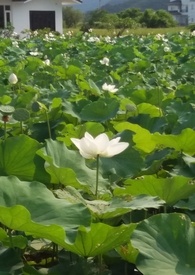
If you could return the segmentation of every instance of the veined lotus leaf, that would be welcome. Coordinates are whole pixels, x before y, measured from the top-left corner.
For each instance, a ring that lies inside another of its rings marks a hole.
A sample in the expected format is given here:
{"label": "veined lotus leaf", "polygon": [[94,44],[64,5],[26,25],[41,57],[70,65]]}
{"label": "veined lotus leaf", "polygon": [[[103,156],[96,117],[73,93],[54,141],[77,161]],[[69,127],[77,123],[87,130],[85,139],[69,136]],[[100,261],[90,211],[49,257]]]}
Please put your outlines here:
{"label": "veined lotus leaf", "polygon": [[[91,216],[89,211],[85,205],[81,203],[76,203],[70,202],[64,199],[57,199],[49,189],[44,185],[38,182],[27,182],[21,181],[17,178],[13,176],[7,177],[0,177],[0,205],[8,208],[15,206],[20,205],[26,208],[31,216],[32,221],[41,225],[57,225],[73,236],[75,232],[81,224],[82,225],[88,227],[91,222]],[[19,229],[17,228],[13,228],[11,224],[7,224],[7,220],[3,221],[5,217],[1,214],[1,222],[7,226],[14,229]],[[20,215],[16,216],[13,216],[14,223],[21,219]],[[30,226],[27,231],[31,232]]]}
{"label": "veined lotus leaf", "polygon": [[[24,265],[23,260],[22,262],[21,258],[17,252],[17,251],[12,248],[1,248],[0,251],[0,273],[1,275],[16,274],[17,271],[21,269]],[[19,274],[21,274],[20,272]]]}
{"label": "veined lotus leaf", "polygon": [[141,150],[144,152],[149,153],[153,151],[156,147],[156,143],[153,139],[153,134],[148,131],[148,130],[143,128],[137,124],[133,124],[128,122],[122,122],[114,125],[114,128],[119,132],[121,132],[125,130],[129,130],[135,133],[133,139],[136,145],[136,148]]}
{"label": "veined lotus leaf", "polygon": [[100,99],[85,106],[82,111],[81,110],[80,116],[82,120],[91,121],[98,121],[103,122],[111,118],[115,117],[118,111],[119,107],[119,103],[116,99],[112,98],[108,98],[104,99],[100,98]]}
{"label": "veined lotus leaf", "polygon": [[145,220],[138,224],[131,237],[132,245],[139,250],[139,254],[136,260],[136,267],[145,275],[175,275],[179,274],[186,275],[195,275],[195,229],[187,215],[175,213],[169,214],[161,214],[153,216]]}
{"label": "veined lotus leaf", "polygon": [[177,135],[162,135],[158,133],[155,133],[153,137],[153,141],[160,145],[162,145],[166,147],[173,148],[178,151],[180,151],[186,153],[190,155],[194,155],[195,153],[195,132],[193,129],[187,128],[185,129],[183,129],[181,133]]}
{"label": "veined lotus leaf", "polygon": [[84,257],[93,257],[107,252],[125,243],[129,242],[130,235],[136,226],[136,224],[122,225],[117,227],[113,227],[109,225],[101,223],[92,223],[90,230],[87,229],[82,226],[78,232],[76,239],[74,244],[67,244],[65,247],[66,249]]}
{"label": "veined lotus leaf", "polygon": [[99,200],[93,201],[86,201],[88,206],[91,211],[97,218],[102,219],[108,219],[116,217],[127,213],[133,211],[131,210],[136,210],[154,208],[158,208],[162,206],[165,202],[157,197],[153,197],[148,195],[141,195],[134,197],[128,196],[120,198],[115,197],[110,201],[103,201]]}
{"label": "veined lotus leaf", "polygon": [[21,136],[12,137],[0,142],[0,171],[1,175],[14,175],[18,177],[23,180],[32,180],[35,172],[35,168],[34,159],[37,150],[41,148],[41,145],[35,140],[25,135],[19,135]]}
{"label": "veined lotus leaf", "polygon": [[152,196],[157,196],[166,202],[167,204],[172,205],[176,203],[178,201],[182,199],[187,198],[193,193],[195,192],[195,185],[191,184],[191,180],[188,178],[182,176],[178,176],[167,178],[158,178],[154,176],[143,176],[145,177],[140,177],[136,179],[129,179],[125,181],[125,187],[121,188],[117,188],[114,190],[114,194],[118,196],[122,196],[130,194],[136,196],[136,195],[145,194]]}
{"label": "veined lotus leaf", "polygon": [[[86,166],[84,158],[80,156],[80,154],[76,151],[67,149],[64,143],[58,141],[48,140],[46,142],[46,147],[42,149],[37,152],[46,162],[45,167],[46,171],[51,175],[51,183],[60,183],[66,186],[67,185],[77,188],[85,190],[87,192],[95,192],[95,185],[96,171],[90,169]],[[102,188],[104,191],[108,185],[108,182],[100,176],[99,181],[100,192]]]}

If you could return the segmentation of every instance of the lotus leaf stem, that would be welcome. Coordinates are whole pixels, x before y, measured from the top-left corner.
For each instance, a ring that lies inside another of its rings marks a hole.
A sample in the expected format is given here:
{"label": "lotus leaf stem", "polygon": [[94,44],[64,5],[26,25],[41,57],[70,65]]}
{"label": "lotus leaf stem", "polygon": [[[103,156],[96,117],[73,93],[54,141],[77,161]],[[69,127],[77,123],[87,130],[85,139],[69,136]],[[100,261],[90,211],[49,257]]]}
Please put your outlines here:
{"label": "lotus leaf stem", "polygon": [[98,197],[98,193],[99,179],[99,155],[97,155],[96,160],[96,187],[95,194],[97,200]]}

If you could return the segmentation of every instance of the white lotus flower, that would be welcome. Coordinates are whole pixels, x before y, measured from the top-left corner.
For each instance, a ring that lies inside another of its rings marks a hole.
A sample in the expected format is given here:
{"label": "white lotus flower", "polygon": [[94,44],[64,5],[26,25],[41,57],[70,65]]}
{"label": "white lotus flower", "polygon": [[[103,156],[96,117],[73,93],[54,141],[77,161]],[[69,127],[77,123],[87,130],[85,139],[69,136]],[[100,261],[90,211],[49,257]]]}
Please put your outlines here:
{"label": "white lotus flower", "polygon": [[97,37],[92,37],[92,36],[88,38],[87,41],[90,42],[100,42],[100,39]]}
{"label": "white lotus flower", "polygon": [[111,140],[109,140],[108,136],[104,133],[101,134],[94,138],[87,132],[86,132],[83,138],[79,139],[73,138],[70,139],[79,150],[80,153],[84,158],[89,159],[96,158],[97,156],[104,157],[111,157],[115,155],[119,154],[125,150],[129,145],[127,142],[118,142],[120,141],[120,137],[115,138]]}
{"label": "white lotus flower", "polygon": [[115,89],[115,85],[105,83],[102,85],[102,89],[105,91],[112,92],[110,93],[115,93],[119,90],[116,88]]}
{"label": "white lotus flower", "polygon": [[191,33],[191,36],[195,36],[195,31],[194,29]]}
{"label": "white lotus flower", "polygon": [[49,59],[47,59],[43,61],[44,64],[48,66],[51,64]]}
{"label": "white lotus flower", "polygon": [[12,41],[12,46],[15,47],[19,48],[18,42],[16,41]]}
{"label": "white lotus flower", "polygon": [[106,57],[104,57],[101,61],[100,59],[100,63],[103,65],[109,66],[109,64],[110,60]]}
{"label": "white lotus flower", "polygon": [[164,34],[156,34],[155,37],[156,40],[163,40],[164,36]]}
{"label": "white lotus flower", "polygon": [[170,47],[166,46],[164,48],[164,52],[170,52],[171,51]]}
{"label": "white lotus flower", "polygon": [[8,79],[9,83],[11,84],[15,84],[19,81],[18,80],[17,76],[13,73],[11,73]]}

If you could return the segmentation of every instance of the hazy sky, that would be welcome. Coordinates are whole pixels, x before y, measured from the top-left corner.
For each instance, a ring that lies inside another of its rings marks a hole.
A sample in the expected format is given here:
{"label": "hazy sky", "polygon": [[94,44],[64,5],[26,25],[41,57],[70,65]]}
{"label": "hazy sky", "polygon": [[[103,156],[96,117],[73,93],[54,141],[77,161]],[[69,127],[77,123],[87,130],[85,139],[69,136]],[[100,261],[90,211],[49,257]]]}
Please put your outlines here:
{"label": "hazy sky", "polygon": [[104,5],[111,1],[112,0],[83,0],[83,3],[74,5],[73,7],[82,11],[87,11],[96,9],[103,5]]}

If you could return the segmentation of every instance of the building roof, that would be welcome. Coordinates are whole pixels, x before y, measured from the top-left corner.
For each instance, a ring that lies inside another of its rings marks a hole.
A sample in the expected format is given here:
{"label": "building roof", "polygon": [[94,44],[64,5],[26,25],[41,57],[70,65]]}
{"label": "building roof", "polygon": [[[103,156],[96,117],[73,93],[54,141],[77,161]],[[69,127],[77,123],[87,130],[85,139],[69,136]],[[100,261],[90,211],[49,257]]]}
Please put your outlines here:
{"label": "building roof", "polygon": [[174,0],[176,1],[172,1],[168,3],[169,6],[174,5],[180,5],[181,4],[181,0]]}
{"label": "building roof", "polygon": [[[62,4],[65,5],[69,4],[73,4],[76,3],[74,4],[82,3],[82,0],[61,0]],[[12,0],[12,2],[17,2],[26,3],[30,1],[33,1],[31,0]]]}
{"label": "building roof", "polygon": [[62,1],[62,5],[73,4],[83,3],[82,2],[82,0],[60,0]]}

